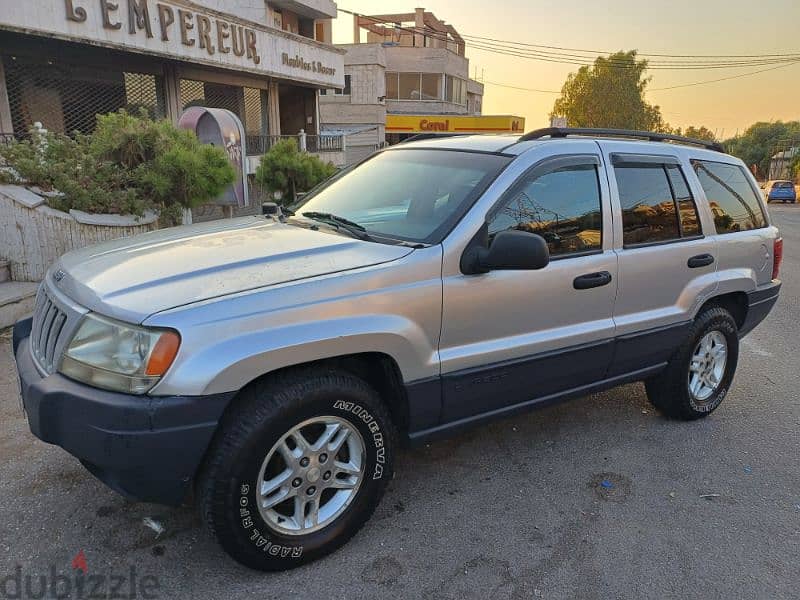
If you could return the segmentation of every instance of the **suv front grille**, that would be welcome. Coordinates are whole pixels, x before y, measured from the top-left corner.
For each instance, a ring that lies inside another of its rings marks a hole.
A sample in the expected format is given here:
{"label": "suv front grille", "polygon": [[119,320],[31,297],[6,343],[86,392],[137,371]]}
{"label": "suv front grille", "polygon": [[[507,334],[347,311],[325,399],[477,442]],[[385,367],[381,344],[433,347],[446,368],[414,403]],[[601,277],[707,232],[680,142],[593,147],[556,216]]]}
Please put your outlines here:
{"label": "suv front grille", "polygon": [[48,289],[47,280],[41,286],[37,296],[30,339],[31,352],[39,367],[48,374],[52,374],[57,368],[61,353],[81,315],[59,300],[56,295]]}

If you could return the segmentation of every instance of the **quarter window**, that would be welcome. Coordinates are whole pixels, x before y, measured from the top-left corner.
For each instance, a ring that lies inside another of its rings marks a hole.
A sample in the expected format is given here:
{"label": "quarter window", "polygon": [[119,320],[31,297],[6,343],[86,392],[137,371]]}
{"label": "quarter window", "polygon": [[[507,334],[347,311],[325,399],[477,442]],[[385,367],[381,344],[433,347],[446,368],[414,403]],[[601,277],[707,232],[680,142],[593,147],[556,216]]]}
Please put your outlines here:
{"label": "quarter window", "polygon": [[722,234],[744,231],[766,227],[766,217],[757,196],[743,168],[735,165],[705,161],[692,161],[701,185],[704,190],[713,214],[717,233]]}
{"label": "quarter window", "polygon": [[512,190],[508,199],[503,202],[490,220],[489,227],[490,237],[504,230],[519,230],[539,234],[547,241],[552,257],[602,250],[602,218],[600,189],[596,165],[576,165],[544,173],[536,173],[524,177]]}
{"label": "quarter window", "polygon": [[700,235],[701,230],[698,212],[684,175],[678,165],[651,163],[642,163],[631,162],[616,165],[615,172],[622,211],[623,229],[623,244],[627,246],[667,242]]}

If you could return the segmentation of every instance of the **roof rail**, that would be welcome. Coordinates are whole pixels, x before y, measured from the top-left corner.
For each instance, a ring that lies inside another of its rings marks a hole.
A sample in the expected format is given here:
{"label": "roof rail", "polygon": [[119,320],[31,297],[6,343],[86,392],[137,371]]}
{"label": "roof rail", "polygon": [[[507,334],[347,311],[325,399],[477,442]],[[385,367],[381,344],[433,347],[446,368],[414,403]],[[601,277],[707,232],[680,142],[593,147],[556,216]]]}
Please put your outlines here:
{"label": "roof rail", "polygon": [[724,147],[718,142],[712,142],[675,135],[633,130],[594,128],[566,128],[552,127],[533,131],[522,136],[518,142],[537,140],[544,138],[564,138],[571,136],[618,137],[640,139],[657,142],[663,142],[667,141],[698,146],[718,152],[725,153]]}
{"label": "roof rail", "polygon": [[421,141],[431,139],[458,137],[470,135],[466,133],[444,132],[428,132],[424,133],[419,133],[399,143],[403,143]]}

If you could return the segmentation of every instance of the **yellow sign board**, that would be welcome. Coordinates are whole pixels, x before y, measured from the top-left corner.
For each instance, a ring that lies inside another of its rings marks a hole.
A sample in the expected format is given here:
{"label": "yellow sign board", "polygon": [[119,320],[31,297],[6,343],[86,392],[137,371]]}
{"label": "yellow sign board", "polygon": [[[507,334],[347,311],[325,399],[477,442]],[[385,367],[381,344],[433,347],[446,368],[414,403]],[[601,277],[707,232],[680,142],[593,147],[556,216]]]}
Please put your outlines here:
{"label": "yellow sign board", "polygon": [[460,133],[523,133],[525,128],[525,118],[513,116],[472,116],[450,115],[387,115],[386,132],[399,134],[408,133],[435,133],[439,132]]}

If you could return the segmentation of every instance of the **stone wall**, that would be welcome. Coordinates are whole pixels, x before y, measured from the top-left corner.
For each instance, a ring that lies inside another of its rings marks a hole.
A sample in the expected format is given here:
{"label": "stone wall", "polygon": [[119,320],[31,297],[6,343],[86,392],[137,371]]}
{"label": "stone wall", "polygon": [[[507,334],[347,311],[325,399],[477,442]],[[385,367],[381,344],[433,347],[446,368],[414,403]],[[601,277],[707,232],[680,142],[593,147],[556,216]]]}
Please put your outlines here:
{"label": "stone wall", "polygon": [[0,257],[10,262],[12,280],[36,282],[42,280],[48,268],[62,255],[72,250],[105,241],[146,232],[157,228],[156,216],[151,214],[141,218],[119,215],[93,215],[73,210],[68,214],[48,207],[43,197],[19,186],[0,185]]}

